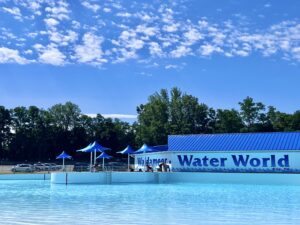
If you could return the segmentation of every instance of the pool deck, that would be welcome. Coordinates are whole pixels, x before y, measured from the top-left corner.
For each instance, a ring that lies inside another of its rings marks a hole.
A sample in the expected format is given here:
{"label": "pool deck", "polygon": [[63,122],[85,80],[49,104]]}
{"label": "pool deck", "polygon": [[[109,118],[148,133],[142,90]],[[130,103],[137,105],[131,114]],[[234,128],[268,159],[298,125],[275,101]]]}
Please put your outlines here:
{"label": "pool deck", "polygon": [[200,183],[233,184],[249,184],[272,185],[300,185],[300,174],[265,173],[226,173],[194,172],[118,172],[99,172],[95,173],[85,172],[73,172],[69,173],[51,173],[51,183],[56,184],[111,184],[134,183],[143,183],[145,184],[150,183],[154,184],[175,183]]}

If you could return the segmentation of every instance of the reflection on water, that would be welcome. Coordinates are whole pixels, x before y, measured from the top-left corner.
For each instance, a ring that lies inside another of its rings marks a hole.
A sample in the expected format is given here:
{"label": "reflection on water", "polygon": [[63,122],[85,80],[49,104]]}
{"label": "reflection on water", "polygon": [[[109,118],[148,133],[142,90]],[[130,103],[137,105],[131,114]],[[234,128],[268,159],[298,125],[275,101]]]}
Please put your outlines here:
{"label": "reflection on water", "polygon": [[217,225],[235,224],[239,225],[248,224],[269,224],[300,225],[300,187],[295,186],[229,185],[197,184],[154,184],[106,185],[52,185],[47,181],[0,181],[0,214],[1,224],[100,224],[124,224],[151,225],[156,224],[171,225],[175,224],[186,225],[194,224]]}

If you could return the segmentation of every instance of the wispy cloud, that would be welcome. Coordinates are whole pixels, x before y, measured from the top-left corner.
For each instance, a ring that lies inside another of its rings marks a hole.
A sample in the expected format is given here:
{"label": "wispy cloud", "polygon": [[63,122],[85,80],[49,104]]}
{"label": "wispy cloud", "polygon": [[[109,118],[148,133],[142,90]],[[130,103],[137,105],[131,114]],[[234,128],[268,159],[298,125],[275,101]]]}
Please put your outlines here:
{"label": "wispy cloud", "polygon": [[[20,25],[8,29],[11,24],[4,21],[1,29],[6,32],[0,33],[0,46],[2,46],[2,63],[15,63],[24,64],[32,62],[48,63],[57,66],[80,63],[95,66],[100,66],[111,63],[122,63],[135,58],[137,63],[148,60],[149,64],[172,65],[176,64],[175,60],[183,59],[187,57],[194,57],[200,60],[210,60],[216,55],[226,57],[248,57],[252,55],[260,55],[262,59],[273,57],[298,63],[300,62],[300,27],[299,18],[289,19],[266,26],[253,28],[250,23],[238,22],[250,19],[241,13],[233,15],[234,19],[230,18],[221,21],[200,17],[189,18],[189,15],[182,16],[180,0],[158,4],[141,3],[137,2],[130,7],[120,2],[103,1],[101,5],[94,1],[81,0],[74,8],[75,2],[62,0],[34,0],[30,1],[18,0],[12,5],[5,2],[1,10],[16,19],[16,23],[24,23],[24,32],[19,32]],[[27,26],[34,20],[40,26]],[[271,3],[265,3],[262,8],[271,8]],[[83,15],[79,10],[87,10],[91,12]],[[32,54],[25,54],[23,49],[30,50]],[[37,43],[47,47],[36,48]],[[28,10],[35,13],[29,15],[25,14]],[[160,63],[162,59],[167,63]],[[26,20],[30,21],[26,26]]]}
{"label": "wispy cloud", "polygon": [[91,10],[96,13],[100,8],[101,7],[97,4],[93,4],[88,1],[83,1],[81,4],[85,7]]}
{"label": "wispy cloud", "polygon": [[6,12],[11,14],[11,16],[12,14],[14,18],[18,20],[22,20],[22,15],[20,9],[17,7],[7,8],[9,7],[2,7],[2,10]]}
{"label": "wispy cloud", "polygon": [[11,63],[26,64],[30,62],[30,61],[21,56],[18,50],[11,49],[4,47],[0,47],[0,63]]}
{"label": "wispy cloud", "polygon": [[53,46],[49,45],[51,46],[43,47],[43,46],[39,48],[40,53],[39,56],[39,62],[46,64],[49,64],[57,66],[61,66],[65,64],[65,59],[66,57],[57,47]]}
{"label": "wispy cloud", "polygon": [[[125,114],[100,114],[105,118],[109,118],[124,119],[130,119],[134,120],[137,119],[137,115]],[[88,116],[94,118],[98,115],[96,114],[85,114]]]}
{"label": "wispy cloud", "polygon": [[84,44],[75,46],[75,56],[78,60],[80,63],[84,63],[97,65],[101,65],[101,64],[106,62],[107,60],[103,58],[103,53],[101,45],[103,40],[103,38],[99,36],[97,36],[91,33],[85,33],[82,39],[83,43]]}

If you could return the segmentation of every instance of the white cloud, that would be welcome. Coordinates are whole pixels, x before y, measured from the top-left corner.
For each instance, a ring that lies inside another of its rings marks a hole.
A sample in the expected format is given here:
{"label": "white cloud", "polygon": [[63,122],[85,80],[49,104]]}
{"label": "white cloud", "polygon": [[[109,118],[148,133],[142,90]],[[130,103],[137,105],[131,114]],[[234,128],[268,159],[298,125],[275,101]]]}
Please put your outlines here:
{"label": "white cloud", "polygon": [[249,55],[249,52],[248,52],[244,50],[233,50],[232,52],[236,55],[240,56],[245,57]]}
{"label": "white cloud", "polygon": [[49,31],[49,39],[53,42],[57,43],[57,44],[62,46],[66,46],[76,41],[78,37],[78,34],[75,32],[71,30],[69,30],[64,33],[63,34],[56,31]]}
{"label": "white cloud", "polygon": [[4,11],[13,15],[15,19],[20,20],[22,20],[22,15],[20,9],[17,7],[8,8],[6,7],[2,7],[2,8]]}
{"label": "white cloud", "polygon": [[165,66],[165,69],[177,69],[178,67],[178,65],[169,64]]}
{"label": "white cloud", "polygon": [[30,49],[27,50],[26,51],[25,49],[24,54],[29,55],[33,54],[33,51]]}
{"label": "white cloud", "polygon": [[139,49],[143,48],[144,44],[144,41],[143,40],[135,39],[131,39],[130,42],[129,41],[126,47],[129,48],[135,49]]}
{"label": "white cloud", "polygon": [[70,11],[68,8],[69,4],[62,0],[56,0],[54,6],[48,7],[45,8],[45,11],[51,14],[50,15],[50,16],[59,20],[66,20],[70,19],[69,15]]}
{"label": "white cloud", "polygon": [[199,27],[202,28],[202,29],[207,27],[208,26],[208,22],[205,20],[199,20],[198,23]]}
{"label": "white cloud", "polygon": [[179,46],[174,50],[170,52],[171,57],[178,58],[186,56],[191,53],[191,48],[187,47],[182,45],[183,46]]}
{"label": "white cloud", "polygon": [[66,56],[57,48],[53,46],[49,46],[45,48],[39,46],[39,48],[41,52],[39,56],[39,60],[41,63],[54,65],[57,66],[61,66],[65,64],[65,62]]}
{"label": "white cloud", "polygon": [[40,3],[42,2],[35,1],[31,0],[33,1],[28,1],[27,4],[28,4],[27,6],[34,14],[39,16],[43,14],[42,13],[40,10],[41,6]]}
{"label": "white cloud", "polygon": [[199,40],[203,39],[203,37],[199,32],[197,29],[193,28],[189,28],[187,32],[184,33],[184,36],[186,40],[186,45],[192,45],[198,41]]}
{"label": "white cloud", "polygon": [[111,9],[106,7],[102,9],[104,10],[103,11],[107,13],[111,12]]}
{"label": "white cloud", "polygon": [[179,24],[177,23],[173,23],[175,24],[165,25],[163,26],[163,30],[167,32],[176,32],[178,30]]}
{"label": "white cloud", "polygon": [[144,25],[138,25],[136,29],[136,32],[145,34],[147,36],[153,36],[157,34],[158,32],[158,28],[156,27],[147,27],[147,26],[143,24]]}
{"label": "white cloud", "polygon": [[79,29],[81,25],[80,22],[79,22],[75,20],[73,20],[72,23],[72,27],[75,29]]}
{"label": "white cloud", "polygon": [[294,58],[300,62],[300,47],[296,47],[292,49],[293,57]]}
{"label": "white cloud", "polygon": [[101,45],[103,41],[103,38],[92,33],[85,33],[83,37],[83,43],[84,44],[75,46],[75,55],[78,60],[78,62],[85,63],[90,63],[95,65],[99,65],[104,63],[108,61],[107,60],[103,58],[103,53]]}
{"label": "white cloud", "polygon": [[208,56],[216,52],[219,53],[223,52],[223,51],[220,47],[208,44],[204,44],[206,45],[202,45],[200,49],[200,54],[204,56]]}
{"label": "white cloud", "polygon": [[153,17],[149,15],[148,14],[143,12],[144,13],[138,13],[135,15],[143,21],[148,22],[149,22],[154,19],[153,18]]}
{"label": "white cloud", "polygon": [[[137,115],[127,114],[100,114],[105,118],[111,118],[126,119],[137,119]],[[97,114],[84,114],[86,115],[93,118],[97,117]]]}
{"label": "white cloud", "polygon": [[120,17],[123,17],[128,18],[132,16],[132,14],[127,12],[123,12],[115,14]]}
{"label": "white cloud", "polygon": [[[17,52],[10,60],[1,60],[24,63],[25,57],[36,57],[36,51],[41,58],[40,62],[47,62],[43,59],[55,55],[59,56],[57,61],[48,61],[55,65],[63,65],[67,63],[84,63],[90,65],[100,65],[107,62],[115,63],[133,59],[137,63],[142,63],[147,66],[157,63],[167,69],[168,65],[174,65],[177,58],[188,56],[196,57],[200,60],[207,60],[211,57],[202,57],[216,54],[226,57],[248,57],[255,54],[264,57],[275,57],[293,61],[300,62],[299,50],[300,42],[300,24],[298,19],[286,20],[269,26],[265,24],[255,27],[251,22],[251,18],[241,14],[236,14],[234,19],[222,21],[217,19],[211,20],[205,17],[184,14],[184,6],[174,2],[167,1],[161,4],[155,1],[150,3],[136,1],[129,6],[122,1],[110,1],[80,0],[81,4],[73,7],[73,1],[61,0],[13,0],[13,6],[0,7],[1,12],[10,14],[14,17],[24,21],[24,28],[13,26],[9,29],[4,27],[10,27],[9,21],[1,21],[0,36],[1,46],[11,50],[18,49],[23,57]],[[270,7],[269,2],[261,3],[261,7]],[[86,8],[92,10],[96,14],[91,14],[83,10]],[[28,22],[33,25],[25,26],[26,19],[35,19]],[[43,22],[46,27],[42,30],[38,29]],[[78,35],[83,35],[82,40],[79,39]],[[247,21],[236,20],[236,17]],[[76,10],[88,13],[86,15]]]}
{"label": "white cloud", "polygon": [[107,118],[111,118],[126,119],[137,119],[137,115],[123,114],[102,114],[103,117]]}
{"label": "white cloud", "polygon": [[150,42],[149,45],[149,49],[151,56],[155,56],[153,57],[157,56],[162,57],[164,55],[163,51],[159,45],[158,43],[154,42]]}
{"label": "white cloud", "polygon": [[97,4],[93,4],[87,1],[83,1],[81,4],[85,7],[91,10],[95,13],[100,9],[100,6]]}
{"label": "white cloud", "polygon": [[25,58],[21,56],[20,55],[18,50],[8,48],[4,47],[0,47],[0,64],[9,63],[26,64],[30,62],[30,61]]}
{"label": "white cloud", "polygon": [[58,25],[59,23],[59,21],[55,19],[51,18],[47,18],[49,19],[44,19],[45,22],[47,26],[52,27],[54,27]]}
{"label": "white cloud", "polygon": [[112,62],[119,63],[123,62],[129,59],[134,59],[138,57],[138,56],[135,50],[134,49],[130,49],[122,48],[120,49],[116,49],[115,52],[116,52],[118,56],[117,56],[116,60],[115,60]]}

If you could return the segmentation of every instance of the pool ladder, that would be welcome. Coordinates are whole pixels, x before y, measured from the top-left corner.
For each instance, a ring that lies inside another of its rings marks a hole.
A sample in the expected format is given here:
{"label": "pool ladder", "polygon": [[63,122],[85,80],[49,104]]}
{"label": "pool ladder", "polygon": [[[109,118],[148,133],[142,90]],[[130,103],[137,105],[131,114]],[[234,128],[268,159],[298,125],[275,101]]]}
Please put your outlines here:
{"label": "pool ladder", "polygon": [[155,174],[154,172],[154,183],[158,183],[159,184],[160,183],[159,174],[157,171]]}
{"label": "pool ladder", "polygon": [[105,172],[106,174],[106,184],[111,184],[112,182],[112,172]]}

